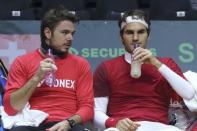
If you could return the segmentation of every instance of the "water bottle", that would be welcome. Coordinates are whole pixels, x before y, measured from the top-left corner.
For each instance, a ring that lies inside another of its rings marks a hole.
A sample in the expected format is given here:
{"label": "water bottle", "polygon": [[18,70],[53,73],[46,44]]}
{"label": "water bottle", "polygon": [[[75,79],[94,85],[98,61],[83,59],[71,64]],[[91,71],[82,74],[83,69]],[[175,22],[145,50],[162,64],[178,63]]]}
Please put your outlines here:
{"label": "water bottle", "polygon": [[175,126],[184,131],[186,131],[188,128],[189,127],[193,124],[197,117],[196,116],[195,112],[191,112],[186,106],[182,100],[181,102],[175,101],[173,102],[171,98],[170,107],[169,105],[168,115],[170,122],[170,124]]}
{"label": "water bottle", "polygon": [[[45,84],[49,86],[50,87],[54,85],[55,81],[55,72],[53,71],[47,71],[45,74]],[[55,59],[54,58],[54,57],[51,51],[51,49],[48,49],[47,58]]]}
{"label": "water bottle", "polygon": [[[131,69],[130,73],[131,77],[135,78],[139,78],[141,75],[141,62],[137,60],[134,60],[132,56],[134,55],[132,53],[131,56]],[[140,46],[139,45],[139,44],[136,43],[132,46],[134,46],[134,49]]]}

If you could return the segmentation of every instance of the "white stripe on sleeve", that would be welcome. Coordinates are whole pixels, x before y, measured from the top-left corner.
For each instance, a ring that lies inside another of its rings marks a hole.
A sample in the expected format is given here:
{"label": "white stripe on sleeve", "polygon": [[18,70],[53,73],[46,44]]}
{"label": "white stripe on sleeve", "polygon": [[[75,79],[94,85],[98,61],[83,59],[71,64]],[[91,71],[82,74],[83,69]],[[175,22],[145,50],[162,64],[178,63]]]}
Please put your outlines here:
{"label": "white stripe on sleeve", "polygon": [[169,83],[172,87],[182,98],[187,99],[188,99],[188,100],[193,98],[195,93],[195,91],[191,84],[186,80],[173,71],[168,67],[164,64],[162,64],[162,65],[159,69],[159,71],[163,76]]}
{"label": "white stripe on sleeve", "polygon": [[94,115],[94,123],[96,127],[100,128],[105,129],[105,124],[106,120],[110,117],[106,115],[107,108],[108,102],[108,100],[109,102],[108,97],[97,97],[95,98],[94,99],[95,103],[94,112],[95,110]]}

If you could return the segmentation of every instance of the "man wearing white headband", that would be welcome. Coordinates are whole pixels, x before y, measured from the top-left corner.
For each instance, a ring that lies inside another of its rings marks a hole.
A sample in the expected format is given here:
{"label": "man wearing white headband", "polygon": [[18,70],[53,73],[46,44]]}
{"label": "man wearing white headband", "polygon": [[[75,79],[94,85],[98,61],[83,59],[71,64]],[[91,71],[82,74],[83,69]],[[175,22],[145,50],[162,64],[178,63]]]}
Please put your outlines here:
{"label": "man wearing white headband", "polygon": [[[138,10],[133,10],[125,13],[119,21],[120,33],[121,39],[125,49],[125,54],[104,62],[98,66],[94,74],[95,113],[94,120],[95,125],[102,129],[115,127],[121,131],[151,131],[155,130],[166,131],[178,131],[181,130],[174,126],[168,125],[168,109],[170,101],[173,97],[178,96],[188,100],[193,98],[195,91],[189,82],[185,80],[181,71],[177,64],[170,58],[165,58],[155,57],[146,46],[150,30],[150,22],[145,12]],[[131,64],[132,60],[136,60],[143,64],[141,66],[141,76],[138,78],[134,78],[130,76],[130,71],[132,68]],[[133,45],[137,43],[139,47],[135,48]],[[132,59],[130,58],[132,53]]]}

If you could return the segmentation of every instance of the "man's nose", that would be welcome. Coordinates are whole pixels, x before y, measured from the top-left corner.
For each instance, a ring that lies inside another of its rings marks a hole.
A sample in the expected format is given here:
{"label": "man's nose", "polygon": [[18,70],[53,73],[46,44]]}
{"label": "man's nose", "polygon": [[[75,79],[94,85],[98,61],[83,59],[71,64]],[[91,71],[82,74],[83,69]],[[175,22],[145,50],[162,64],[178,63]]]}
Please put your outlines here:
{"label": "man's nose", "polygon": [[74,34],[70,33],[68,34],[67,34],[66,38],[67,36],[67,40],[73,40],[73,35]]}
{"label": "man's nose", "polygon": [[139,36],[136,32],[133,36],[133,40],[136,41],[138,41],[139,37]]}

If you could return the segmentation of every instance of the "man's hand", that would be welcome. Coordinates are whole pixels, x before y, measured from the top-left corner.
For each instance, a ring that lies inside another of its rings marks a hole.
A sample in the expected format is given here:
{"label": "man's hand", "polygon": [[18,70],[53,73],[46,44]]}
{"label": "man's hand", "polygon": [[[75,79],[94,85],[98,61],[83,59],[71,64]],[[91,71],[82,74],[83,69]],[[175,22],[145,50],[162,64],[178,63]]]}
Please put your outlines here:
{"label": "man's hand", "polygon": [[57,69],[57,67],[55,65],[53,60],[49,58],[46,58],[40,62],[39,68],[33,77],[29,80],[21,87],[17,90],[11,93],[10,100],[11,105],[18,111],[22,111],[22,110],[25,106],[31,97],[36,88],[42,80],[44,76],[46,71],[58,70]]}
{"label": "man's hand", "polygon": [[133,51],[133,58],[136,60],[138,60],[143,63],[148,63],[153,65],[157,67],[158,68],[163,64],[154,56],[150,50],[139,47],[137,48]]}
{"label": "man's hand", "polygon": [[119,120],[116,125],[116,128],[120,130],[118,131],[133,131],[137,130],[137,128],[141,125],[137,123],[132,121],[128,118],[124,118],[124,119]]}
{"label": "man's hand", "polygon": [[40,63],[38,71],[36,72],[36,76],[40,78],[43,78],[45,74],[45,72],[50,71],[57,70],[57,68],[54,62],[51,58],[47,58],[43,60],[40,62]]}
{"label": "man's hand", "polygon": [[48,129],[45,130],[47,131],[68,131],[70,128],[71,130],[71,128],[67,120],[63,120],[65,121],[62,121],[56,124],[50,128]]}

